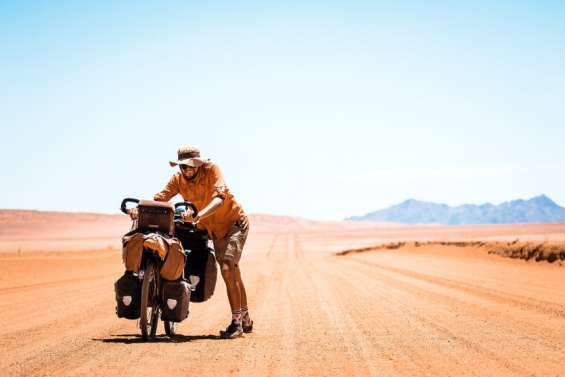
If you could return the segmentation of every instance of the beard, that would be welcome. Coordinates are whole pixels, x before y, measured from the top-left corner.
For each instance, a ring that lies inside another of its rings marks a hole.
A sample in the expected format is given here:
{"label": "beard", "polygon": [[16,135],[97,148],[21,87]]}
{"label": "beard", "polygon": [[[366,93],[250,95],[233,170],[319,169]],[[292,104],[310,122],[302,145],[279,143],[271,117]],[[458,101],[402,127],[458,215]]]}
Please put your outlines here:
{"label": "beard", "polygon": [[184,178],[188,180],[192,180],[196,177],[198,173],[198,169],[191,173],[185,173],[183,170],[182,174]]}

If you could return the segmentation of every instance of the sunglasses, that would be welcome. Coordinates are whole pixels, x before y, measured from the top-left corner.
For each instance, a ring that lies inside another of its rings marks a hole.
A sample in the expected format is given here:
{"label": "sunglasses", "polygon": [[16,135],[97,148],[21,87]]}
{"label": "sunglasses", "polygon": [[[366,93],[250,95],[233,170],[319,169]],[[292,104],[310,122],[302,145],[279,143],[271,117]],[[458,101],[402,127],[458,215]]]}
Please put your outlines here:
{"label": "sunglasses", "polygon": [[192,170],[197,168],[188,165],[182,164],[178,166],[181,168],[179,169],[184,170]]}

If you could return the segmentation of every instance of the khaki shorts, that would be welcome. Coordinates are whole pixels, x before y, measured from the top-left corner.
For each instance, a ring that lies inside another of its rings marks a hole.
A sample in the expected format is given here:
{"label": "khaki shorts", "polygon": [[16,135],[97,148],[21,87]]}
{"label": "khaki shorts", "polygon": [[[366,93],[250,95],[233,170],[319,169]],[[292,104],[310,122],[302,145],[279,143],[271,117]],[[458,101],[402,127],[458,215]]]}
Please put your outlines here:
{"label": "khaki shorts", "polygon": [[214,245],[215,253],[218,263],[222,264],[224,260],[231,259],[234,261],[236,266],[237,266],[241,257],[243,248],[247,238],[249,230],[249,222],[247,216],[244,215],[232,225],[225,237],[221,239],[214,240]]}

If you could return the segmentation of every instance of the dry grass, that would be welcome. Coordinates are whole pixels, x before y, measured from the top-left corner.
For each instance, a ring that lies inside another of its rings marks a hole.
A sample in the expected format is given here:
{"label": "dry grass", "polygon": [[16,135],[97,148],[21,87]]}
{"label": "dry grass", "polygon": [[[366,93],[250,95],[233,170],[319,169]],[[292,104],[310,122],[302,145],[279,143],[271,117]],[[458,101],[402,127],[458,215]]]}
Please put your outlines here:
{"label": "dry grass", "polygon": [[552,263],[556,261],[565,261],[565,242],[521,242],[517,240],[516,241],[505,243],[499,242],[489,248],[488,253],[507,257],[527,260],[544,261]]}
{"label": "dry grass", "polygon": [[422,242],[418,241],[410,242],[399,242],[382,244],[361,248],[341,251],[335,254],[341,256],[356,253],[380,250],[391,250],[398,249],[405,246],[412,246],[416,247],[429,246],[458,247],[465,248],[474,248],[492,254],[515,259],[532,260],[538,262],[545,261],[551,263],[558,261],[565,261],[565,242],[561,241],[520,241],[517,239],[510,242],[488,241],[432,241]]}
{"label": "dry grass", "polygon": [[380,245],[365,247],[361,248],[349,249],[338,252],[335,254],[340,256],[344,255],[347,255],[353,253],[357,253],[370,251],[383,250],[391,250],[398,249],[406,245],[406,242],[394,242],[392,243],[380,244]]}

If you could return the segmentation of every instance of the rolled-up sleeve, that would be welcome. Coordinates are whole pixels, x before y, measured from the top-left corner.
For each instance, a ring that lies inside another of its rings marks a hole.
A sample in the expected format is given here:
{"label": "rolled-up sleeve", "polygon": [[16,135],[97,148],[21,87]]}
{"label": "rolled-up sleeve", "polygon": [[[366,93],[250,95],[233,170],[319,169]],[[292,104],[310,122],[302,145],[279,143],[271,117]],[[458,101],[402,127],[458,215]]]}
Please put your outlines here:
{"label": "rolled-up sleeve", "polygon": [[228,193],[228,189],[225,182],[222,174],[218,166],[214,164],[211,169],[210,180],[210,185],[213,191],[212,198],[217,197],[222,198],[220,199],[225,199]]}
{"label": "rolled-up sleeve", "polygon": [[179,187],[178,182],[175,175],[173,175],[163,190],[158,193],[154,195],[154,200],[157,201],[168,201],[173,197],[179,193]]}

